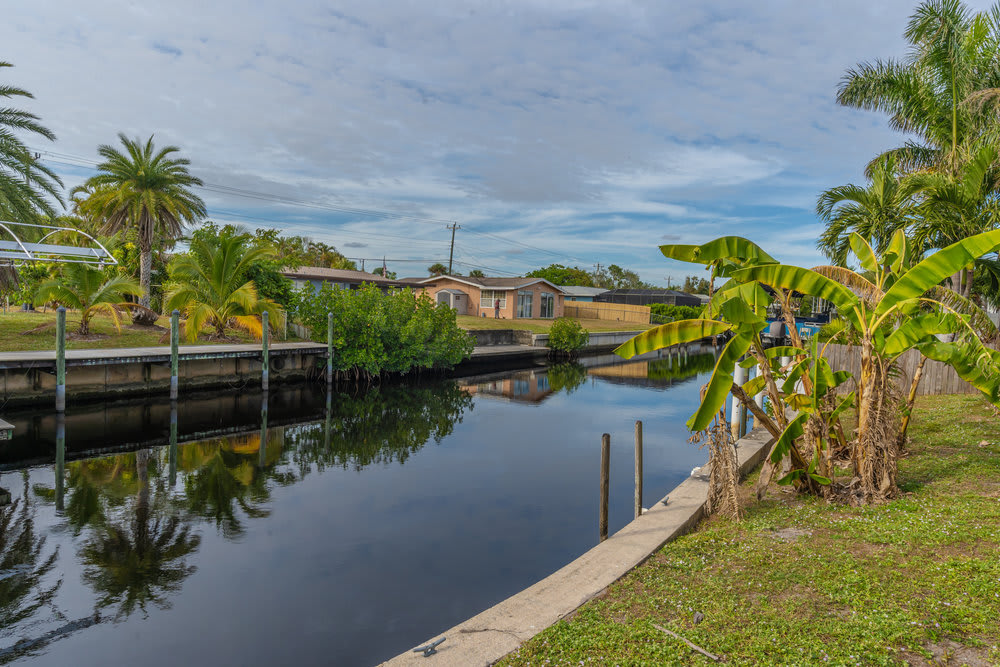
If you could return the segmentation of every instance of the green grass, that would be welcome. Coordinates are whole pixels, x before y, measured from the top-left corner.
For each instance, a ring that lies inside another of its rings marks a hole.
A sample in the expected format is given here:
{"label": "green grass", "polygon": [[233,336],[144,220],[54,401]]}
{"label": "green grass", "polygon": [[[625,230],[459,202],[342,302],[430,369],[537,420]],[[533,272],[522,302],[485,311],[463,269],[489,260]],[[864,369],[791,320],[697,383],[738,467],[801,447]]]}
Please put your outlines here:
{"label": "green grass", "polygon": [[[79,324],[79,313],[67,312],[67,349],[97,349],[160,346],[168,344],[168,339],[163,339],[168,328],[132,328],[127,316],[123,319],[121,333],[117,332],[110,318],[104,315],[95,316],[90,323],[90,335],[83,339],[77,339],[75,332]],[[50,310],[46,312],[26,312],[16,311],[0,314],[0,352],[5,352],[55,349],[55,313]],[[243,332],[229,332],[236,342],[256,342]],[[43,325],[53,325],[43,331],[27,334],[23,333]],[[203,337],[197,344],[234,342],[208,340]],[[161,318],[156,324],[170,327],[168,318]],[[182,341],[181,346],[188,344]]]}
{"label": "green grass", "polygon": [[[526,330],[535,333],[548,333],[554,320],[548,319],[498,319],[458,315],[457,319],[458,325],[464,329],[487,329],[491,330],[504,329]],[[594,332],[611,331],[639,331],[647,329],[655,325],[616,322],[604,320],[578,319],[585,330]]]}
{"label": "green grass", "polygon": [[[676,540],[569,619],[550,627],[499,664],[506,665],[677,665],[713,663],[652,626],[663,625],[731,664],[1000,665],[1000,418],[982,398],[972,396],[923,397],[916,408],[909,454],[899,462],[902,498],[882,506],[854,508],[778,491],[750,507],[742,524],[716,518],[704,522],[696,532]],[[692,621],[696,610],[706,615],[699,625]]]}

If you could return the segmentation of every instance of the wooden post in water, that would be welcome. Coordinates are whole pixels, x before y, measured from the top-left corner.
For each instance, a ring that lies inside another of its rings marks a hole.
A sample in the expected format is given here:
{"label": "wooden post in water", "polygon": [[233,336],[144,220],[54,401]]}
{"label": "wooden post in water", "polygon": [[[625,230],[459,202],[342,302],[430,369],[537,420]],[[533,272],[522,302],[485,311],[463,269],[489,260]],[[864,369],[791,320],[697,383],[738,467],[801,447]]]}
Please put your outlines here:
{"label": "wooden post in water", "polygon": [[610,434],[604,433],[602,437],[601,460],[600,499],[599,522],[599,538],[601,542],[605,541],[608,536],[608,507],[609,485],[610,451]]}
{"label": "wooden post in water", "polygon": [[66,380],[65,373],[65,349],[66,327],[66,307],[60,306],[57,310],[56,345],[56,390],[55,407],[58,413],[65,412],[66,389],[65,384]]}
{"label": "wooden post in water", "polygon": [[259,468],[264,468],[266,464],[267,436],[268,408],[268,393],[266,390],[262,393],[261,404],[261,420],[260,439],[258,464]]}
{"label": "wooden post in water", "polygon": [[634,506],[635,518],[641,516],[643,508],[643,429],[642,422],[637,420],[635,423],[635,483]]}
{"label": "wooden post in water", "polygon": [[171,400],[170,410],[168,466],[169,473],[168,477],[170,486],[173,487],[176,482],[176,478],[178,454],[178,429],[177,406],[176,400]]}
{"label": "wooden post in water", "polygon": [[266,392],[269,388],[269,334],[268,313],[266,310],[261,314],[262,330],[262,390]]}
{"label": "wooden post in water", "polygon": [[179,365],[178,361],[179,349],[179,311],[176,309],[172,311],[170,318],[170,352],[171,356],[170,367],[171,371],[170,388],[170,399],[175,402],[178,397],[178,371]]}
{"label": "wooden post in water", "polygon": [[328,325],[327,330],[327,384],[332,383],[333,361],[333,313],[329,311],[327,322]]}
{"label": "wooden post in water", "polygon": [[55,503],[57,511],[62,511],[64,508],[64,487],[65,465],[65,413],[60,411],[56,415],[56,450],[55,473]]}

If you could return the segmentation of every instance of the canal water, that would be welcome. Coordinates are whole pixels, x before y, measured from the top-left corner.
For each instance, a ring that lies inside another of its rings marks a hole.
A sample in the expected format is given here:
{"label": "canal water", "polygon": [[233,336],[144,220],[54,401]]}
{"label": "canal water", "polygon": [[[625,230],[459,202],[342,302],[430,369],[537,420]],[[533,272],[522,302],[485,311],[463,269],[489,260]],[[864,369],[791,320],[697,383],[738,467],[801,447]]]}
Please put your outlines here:
{"label": "canal water", "polygon": [[[323,384],[286,388],[265,397],[251,386],[187,397],[176,405],[157,399],[71,407],[61,425],[52,414],[7,411],[3,417],[16,425],[14,439],[0,446],[0,485],[12,493],[13,503],[0,511],[0,664],[62,665],[121,664],[168,665],[373,665],[407,649],[547,576],[597,543],[601,433],[611,433],[610,530],[617,531],[633,518],[633,425],[644,420],[645,504],[653,504],[706,459],[683,428],[715,359],[708,350],[679,362],[677,357],[623,364],[609,357],[521,372],[327,394]],[[65,447],[56,446],[59,427],[65,430]]]}

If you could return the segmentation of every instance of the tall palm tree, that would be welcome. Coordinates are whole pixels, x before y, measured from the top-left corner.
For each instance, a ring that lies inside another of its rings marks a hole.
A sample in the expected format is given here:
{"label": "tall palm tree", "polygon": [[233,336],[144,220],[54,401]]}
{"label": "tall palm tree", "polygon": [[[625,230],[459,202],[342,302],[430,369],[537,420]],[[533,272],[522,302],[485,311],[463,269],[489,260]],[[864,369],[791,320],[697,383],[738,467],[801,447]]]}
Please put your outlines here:
{"label": "tall palm tree", "polygon": [[[55,210],[46,195],[61,203],[59,188],[62,184],[58,176],[44,165],[35,161],[31,153],[16,133],[25,132],[51,141],[55,141],[55,134],[40,124],[37,116],[25,111],[5,106],[0,108],[0,218],[16,221],[27,221],[40,214],[55,215]],[[33,95],[27,91],[16,87],[0,84],[0,99],[19,98],[33,99]],[[0,68],[13,67],[9,62],[0,62]]]}
{"label": "tall palm tree", "polygon": [[[998,151],[992,146],[982,146],[954,173],[927,172],[910,175],[906,180],[908,184],[922,199],[920,206],[922,213],[913,230],[915,239],[928,247],[942,248],[974,235],[1000,228],[1000,175],[997,168]],[[974,269],[971,264],[952,278],[952,289],[967,300],[972,294]],[[983,257],[975,263],[984,262]]]}
{"label": "tall palm tree", "polygon": [[883,254],[896,230],[905,229],[914,221],[913,216],[916,210],[916,203],[913,197],[914,187],[899,178],[896,172],[896,157],[890,154],[880,158],[871,174],[870,181],[866,187],[850,184],[836,187],[825,191],[819,196],[816,209],[818,214],[827,224],[818,241],[818,248],[836,265],[844,265],[851,250],[849,240],[851,232],[856,232],[868,240],[879,254]]}
{"label": "tall palm tree", "polygon": [[169,268],[173,285],[166,294],[165,311],[177,309],[186,315],[185,332],[188,341],[195,341],[203,326],[208,325],[213,327],[220,338],[230,326],[243,329],[259,339],[262,334],[261,314],[267,310],[274,326],[280,326],[284,317],[283,309],[271,300],[259,297],[254,281],[245,279],[246,271],[254,262],[275,256],[274,249],[252,245],[250,234],[221,234],[210,237],[194,235],[188,252],[174,257]]}
{"label": "tall palm tree", "polygon": [[90,192],[78,205],[80,212],[104,220],[104,233],[113,233],[130,229],[136,229],[140,254],[140,283],[142,290],[140,305],[150,308],[150,283],[153,242],[157,232],[168,238],[175,239],[181,236],[185,225],[192,224],[206,217],[205,203],[191,191],[193,187],[202,185],[202,181],[188,173],[189,160],[173,156],[180,150],[174,145],[155,151],[152,135],[143,145],[139,139],[131,139],[119,133],[124,152],[109,145],[99,145],[98,152],[104,160],[97,168],[100,172],[73,190],[73,194]]}
{"label": "tall palm tree", "polygon": [[116,328],[120,331],[120,310],[128,305],[125,301],[125,295],[139,296],[142,292],[140,286],[132,279],[119,276],[108,277],[103,270],[84,264],[67,264],[61,269],[60,276],[40,284],[34,299],[40,303],[54,301],[64,306],[81,311],[81,319],[78,332],[84,335],[89,334],[89,324],[92,317],[100,311],[109,315]]}
{"label": "tall palm tree", "polygon": [[995,118],[986,112],[986,105],[974,103],[984,92],[1000,88],[1000,6],[994,6],[990,12],[974,14],[959,0],[927,0],[919,5],[911,17],[904,34],[912,49],[904,59],[863,63],[848,71],[842,80],[837,97],[839,103],[849,107],[886,112],[893,129],[916,135],[917,139],[887,152],[896,157],[898,167],[905,172],[931,168],[955,172],[970,154],[970,148],[995,126]]}

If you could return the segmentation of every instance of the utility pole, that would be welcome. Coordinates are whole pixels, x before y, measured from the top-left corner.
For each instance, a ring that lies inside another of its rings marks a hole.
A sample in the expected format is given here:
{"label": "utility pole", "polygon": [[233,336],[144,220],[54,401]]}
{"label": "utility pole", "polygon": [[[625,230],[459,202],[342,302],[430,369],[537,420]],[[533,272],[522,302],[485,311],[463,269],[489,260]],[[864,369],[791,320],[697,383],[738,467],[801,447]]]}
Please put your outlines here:
{"label": "utility pole", "polygon": [[452,223],[450,227],[451,231],[451,239],[449,255],[448,274],[451,275],[452,273],[453,256],[454,248],[455,232],[460,226],[456,223]]}

